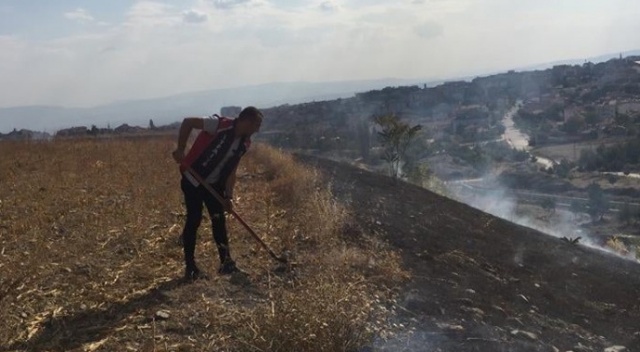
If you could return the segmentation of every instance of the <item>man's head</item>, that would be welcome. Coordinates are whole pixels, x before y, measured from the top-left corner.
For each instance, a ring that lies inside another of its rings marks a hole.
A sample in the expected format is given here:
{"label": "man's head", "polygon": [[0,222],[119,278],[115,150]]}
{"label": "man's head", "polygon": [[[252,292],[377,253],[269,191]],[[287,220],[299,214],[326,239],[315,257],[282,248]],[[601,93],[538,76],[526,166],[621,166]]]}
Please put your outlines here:
{"label": "man's head", "polygon": [[236,127],[239,135],[250,136],[259,131],[262,121],[263,115],[256,107],[250,106],[243,109],[240,113],[237,119],[237,123]]}

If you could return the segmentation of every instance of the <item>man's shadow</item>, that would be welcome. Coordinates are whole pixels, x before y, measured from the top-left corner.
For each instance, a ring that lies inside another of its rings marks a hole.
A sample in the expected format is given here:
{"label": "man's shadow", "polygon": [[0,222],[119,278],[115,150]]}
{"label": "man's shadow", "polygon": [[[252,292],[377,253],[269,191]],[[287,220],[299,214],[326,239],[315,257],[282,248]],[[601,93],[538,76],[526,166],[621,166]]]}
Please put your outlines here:
{"label": "man's shadow", "polygon": [[50,318],[42,322],[39,331],[27,341],[16,342],[7,346],[0,346],[0,351],[28,350],[33,351],[47,350],[54,351],[64,351],[76,349],[87,343],[101,340],[110,335],[119,324],[132,313],[138,310],[146,310],[169,301],[169,297],[164,292],[174,289],[185,283],[184,278],[168,280],[153,288],[149,292],[128,301],[113,303],[102,309],[90,309],[78,312],[72,315]]}

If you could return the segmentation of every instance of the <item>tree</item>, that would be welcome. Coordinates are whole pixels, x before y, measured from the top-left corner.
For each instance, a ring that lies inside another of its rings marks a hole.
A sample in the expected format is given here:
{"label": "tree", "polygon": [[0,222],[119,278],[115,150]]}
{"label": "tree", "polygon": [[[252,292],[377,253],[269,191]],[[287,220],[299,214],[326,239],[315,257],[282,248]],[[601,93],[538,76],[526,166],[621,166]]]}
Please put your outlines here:
{"label": "tree", "polygon": [[370,153],[370,133],[369,126],[368,122],[363,120],[357,124],[357,130],[358,146],[360,153],[364,160],[368,160]]}
{"label": "tree", "polygon": [[584,124],[584,120],[578,117],[571,117],[561,126],[562,130],[568,134],[576,134],[583,128]]}
{"label": "tree", "polygon": [[619,220],[627,225],[630,225],[631,221],[635,218],[635,213],[631,206],[628,202],[625,202],[621,208],[618,214],[618,218]]}
{"label": "tree", "polygon": [[592,127],[596,125],[600,120],[600,116],[594,111],[587,111],[584,115],[584,120],[586,124],[590,127]]}
{"label": "tree", "polygon": [[540,205],[543,209],[547,211],[550,215],[555,213],[556,209],[556,202],[554,198],[549,197],[541,200]]}
{"label": "tree", "polygon": [[625,126],[629,124],[631,120],[629,116],[625,114],[620,113],[616,114],[616,115],[614,119],[616,123],[620,125]]}
{"label": "tree", "polygon": [[595,183],[591,183],[587,188],[588,196],[588,212],[591,217],[593,221],[600,220],[605,215],[609,208],[609,201],[606,197],[603,191],[599,185]]}
{"label": "tree", "polygon": [[560,177],[564,178],[568,177],[574,165],[569,161],[568,160],[563,158],[560,162],[560,163],[555,165],[554,168],[555,173]]}
{"label": "tree", "polygon": [[373,118],[374,123],[378,125],[381,130],[377,132],[382,144],[384,153],[382,158],[389,164],[390,170],[390,175],[395,178],[400,177],[400,167],[406,156],[405,153],[408,147],[421,129],[421,125],[410,126],[408,123],[402,122],[398,116],[394,114],[388,114],[379,116]]}
{"label": "tree", "polygon": [[151,130],[154,130],[156,128],[152,119],[150,119],[149,122],[149,127],[147,127]]}
{"label": "tree", "polygon": [[573,200],[570,204],[570,205],[569,209],[573,216],[574,221],[579,218],[579,214],[585,212],[585,206],[581,201],[577,200]]}

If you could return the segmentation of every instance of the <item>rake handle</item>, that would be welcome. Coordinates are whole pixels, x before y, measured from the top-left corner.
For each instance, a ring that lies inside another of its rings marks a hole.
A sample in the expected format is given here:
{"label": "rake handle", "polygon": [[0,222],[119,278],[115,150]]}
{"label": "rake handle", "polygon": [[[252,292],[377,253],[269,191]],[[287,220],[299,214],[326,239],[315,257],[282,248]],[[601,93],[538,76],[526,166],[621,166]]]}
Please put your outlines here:
{"label": "rake handle", "polygon": [[[238,220],[259,244],[276,260],[282,262],[286,262],[286,259],[277,256],[271,249],[235,211],[232,208],[229,212]],[[186,171],[191,175],[208,191],[223,205],[226,201],[220,196],[218,192],[213,189],[204,179],[189,166]]]}

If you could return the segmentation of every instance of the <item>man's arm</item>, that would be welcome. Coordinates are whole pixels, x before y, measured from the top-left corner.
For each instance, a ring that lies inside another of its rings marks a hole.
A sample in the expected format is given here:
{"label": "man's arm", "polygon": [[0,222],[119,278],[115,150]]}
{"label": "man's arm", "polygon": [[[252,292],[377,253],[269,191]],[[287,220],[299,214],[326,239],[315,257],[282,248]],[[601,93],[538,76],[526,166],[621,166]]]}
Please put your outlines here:
{"label": "man's arm", "polygon": [[204,129],[204,119],[197,117],[188,117],[184,119],[179,130],[178,140],[178,144],[177,149],[173,152],[173,156],[176,162],[180,163],[184,157],[184,152],[186,147],[186,143],[192,130],[195,129]]}

